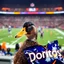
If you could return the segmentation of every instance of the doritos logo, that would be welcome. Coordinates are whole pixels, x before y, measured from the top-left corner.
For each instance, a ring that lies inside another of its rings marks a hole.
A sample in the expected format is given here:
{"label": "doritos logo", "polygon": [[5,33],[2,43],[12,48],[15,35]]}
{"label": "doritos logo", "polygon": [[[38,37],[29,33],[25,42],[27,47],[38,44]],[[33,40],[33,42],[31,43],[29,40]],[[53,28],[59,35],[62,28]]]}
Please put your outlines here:
{"label": "doritos logo", "polygon": [[42,53],[38,52],[40,53],[36,53],[32,52],[33,53],[28,53],[30,60],[31,63],[35,61],[37,58],[37,60],[41,60],[43,58],[57,58],[58,56],[61,57],[61,55],[58,49],[56,52],[56,50],[52,51],[48,50],[50,51],[43,51]]}
{"label": "doritos logo", "polygon": [[[40,46],[31,46],[33,47],[29,47],[24,50],[24,53],[29,63],[30,64],[34,63],[35,64],[39,64],[37,63],[42,64],[44,61],[44,64],[48,64],[49,61],[49,64],[51,64],[54,59],[58,59],[58,57],[61,57],[60,51],[58,50],[51,50],[53,51],[49,50],[46,50],[44,47]],[[53,59],[53,60],[52,61],[52,59]]]}

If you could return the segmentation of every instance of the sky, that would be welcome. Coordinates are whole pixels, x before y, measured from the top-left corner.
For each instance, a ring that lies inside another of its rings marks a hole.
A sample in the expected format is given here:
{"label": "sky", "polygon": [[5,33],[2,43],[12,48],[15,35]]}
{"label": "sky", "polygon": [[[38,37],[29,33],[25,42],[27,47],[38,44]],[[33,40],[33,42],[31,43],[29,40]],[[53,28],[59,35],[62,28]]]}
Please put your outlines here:
{"label": "sky", "polygon": [[61,4],[62,5],[64,1],[64,0],[0,0],[0,6],[4,6],[4,4],[11,5],[19,5],[17,4],[21,5],[25,5],[29,6],[31,2],[32,3],[33,3],[37,6],[47,4],[48,5],[53,4],[58,5],[56,4]]}

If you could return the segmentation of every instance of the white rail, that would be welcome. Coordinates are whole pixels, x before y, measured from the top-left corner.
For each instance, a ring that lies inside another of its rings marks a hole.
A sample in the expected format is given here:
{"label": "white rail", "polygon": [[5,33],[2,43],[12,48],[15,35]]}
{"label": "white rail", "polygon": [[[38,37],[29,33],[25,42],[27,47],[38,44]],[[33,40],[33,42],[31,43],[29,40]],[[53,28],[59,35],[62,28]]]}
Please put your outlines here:
{"label": "white rail", "polygon": [[0,64],[13,64],[13,60],[14,56],[0,56]]}

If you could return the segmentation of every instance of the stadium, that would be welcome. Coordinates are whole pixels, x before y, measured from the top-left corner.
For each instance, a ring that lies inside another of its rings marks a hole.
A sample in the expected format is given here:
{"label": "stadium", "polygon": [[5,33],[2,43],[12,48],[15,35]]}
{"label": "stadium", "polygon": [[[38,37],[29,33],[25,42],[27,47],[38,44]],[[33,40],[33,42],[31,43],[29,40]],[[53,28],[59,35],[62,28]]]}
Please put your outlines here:
{"label": "stadium", "polygon": [[[19,38],[15,38],[15,36],[22,28],[24,23],[28,21],[33,22],[37,29],[37,35],[38,33],[37,40],[37,41],[40,45],[45,46],[49,43],[54,41],[57,40],[59,45],[60,47],[61,45],[61,49],[64,50],[64,0],[1,0],[0,3],[0,45],[3,45],[4,42],[6,46],[4,47],[5,51],[7,48],[10,48],[12,53],[13,53],[14,56],[15,54],[15,46],[16,44],[20,44],[20,47],[26,39],[26,38],[25,34],[24,36]],[[3,64],[6,60],[6,56],[4,61],[3,59],[3,63],[2,61],[0,64]],[[43,36],[41,36],[41,31],[43,34]],[[0,55],[1,56],[0,61],[2,60],[2,56]],[[12,62],[11,64],[13,64]]]}

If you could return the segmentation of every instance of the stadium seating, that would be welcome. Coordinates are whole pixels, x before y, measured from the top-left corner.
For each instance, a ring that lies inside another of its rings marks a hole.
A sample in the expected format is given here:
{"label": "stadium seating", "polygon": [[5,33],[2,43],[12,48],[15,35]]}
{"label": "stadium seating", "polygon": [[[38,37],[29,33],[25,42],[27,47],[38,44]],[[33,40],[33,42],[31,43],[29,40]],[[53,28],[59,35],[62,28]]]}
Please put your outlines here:
{"label": "stadium seating", "polygon": [[[63,7],[61,6],[59,6],[61,7],[52,5],[46,6],[48,5],[43,5],[42,7],[38,7],[38,10],[36,11],[41,12],[47,12],[54,11],[52,12],[57,11],[63,11]],[[14,7],[2,7],[0,10],[0,11],[4,11],[15,12],[22,12],[27,11],[26,8],[27,10],[26,6],[24,7],[24,6],[19,8],[17,7],[18,8]]]}
{"label": "stadium seating", "polygon": [[12,25],[11,26],[16,28],[21,27],[24,22],[27,21],[32,21],[34,23],[36,23],[34,24],[38,27],[39,26],[48,26],[49,28],[53,27],[51,28],[57,27],[61,27],[63,30],[64,26],[63,27],[64,23],[64,19],[63,16],[0,16],[0,28],[4,27],[3,26],[7,27],[8,25]]}

